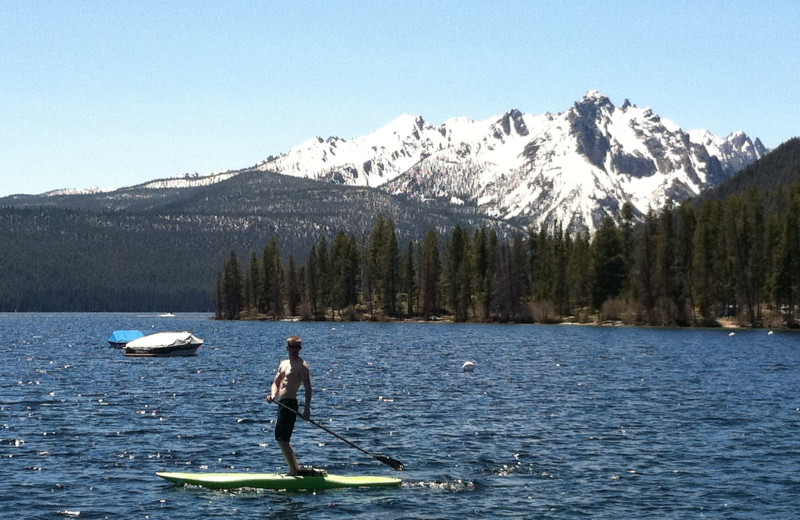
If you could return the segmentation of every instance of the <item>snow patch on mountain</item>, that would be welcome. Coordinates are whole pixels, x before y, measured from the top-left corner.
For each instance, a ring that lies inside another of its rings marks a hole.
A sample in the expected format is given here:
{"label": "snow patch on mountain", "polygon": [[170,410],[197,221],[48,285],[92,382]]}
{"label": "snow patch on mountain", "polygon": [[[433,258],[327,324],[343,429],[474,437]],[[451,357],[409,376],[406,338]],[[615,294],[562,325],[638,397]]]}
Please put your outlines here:
{"label": "snow patch on mountain", "polygon": [[114,188],[104,188],[94,187],[92,188],[70,189],[58,189],[49,191],[42,194],[42,196],[49,197],[69,196],[76,195],[100,194],[114,191]]}
{"label": "snow patch on mountain", "polygon": [[624,203],[631,203],[639,216],[670,201],[681,201],[719,183],[767,153],[759,139],[752,141],[743,131],[721,138],[704,130],[684,131],[674,122],[656,115],[650,108],[640,108],[627,101],[619,108],[599,91],[591,91],[564,113],[533,115],[514,110],[480,121],[462,117],[449,119],[440,125],[432,125],[420,116],[404,115],[372,133],[352,139],[334,137],[313,139],[258,165],[256,169],[350,185],[376,187],[422,201],[434,199],[474,205],[488,215],[539,226],[557,223],[573,230],[595,230],[607,216],[615,217]]}
{"label": "snow patch on mountain", "polygon": [[151,181],[137,186],[135,188],[160,189],[186,188],[213,185],[213,184],[224,181],[238,174],[237,171],[229,171],[216,172],[208,175],[190,174],[184,174],[179,176]]}

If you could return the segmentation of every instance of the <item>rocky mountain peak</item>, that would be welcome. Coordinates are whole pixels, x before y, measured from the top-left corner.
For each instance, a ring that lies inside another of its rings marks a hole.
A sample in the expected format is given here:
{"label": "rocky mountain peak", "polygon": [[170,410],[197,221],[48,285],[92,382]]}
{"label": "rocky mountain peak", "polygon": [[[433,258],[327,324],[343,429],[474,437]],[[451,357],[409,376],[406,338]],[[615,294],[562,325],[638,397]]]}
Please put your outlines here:
{"label": "rocky mountain peak", "polygon": [[419,200],[439,199],[449,203],[473,205],[489,216],[508,219],[527,225],[549,225],[557,223],[571,229],[596,229],[607,216],[615,217],[624,203],[630,202],[639,216],[669,200],[680,201],[730,177],[733,173],[767,153],[762,144],[741,132],[722,139],[706,131],[683,132],[677,125],[645,108],[639,108],[627,100],[619,109],[602,93],[592,90],[562,114],[531,115],[516,109],[479,122],[465,117],[448,119],[443,125],[432,125],[420,116],[404,115],[372,133],[352,139],[322,142],[313,140],[259,165],[259,169],[346,184],[371,186]]}

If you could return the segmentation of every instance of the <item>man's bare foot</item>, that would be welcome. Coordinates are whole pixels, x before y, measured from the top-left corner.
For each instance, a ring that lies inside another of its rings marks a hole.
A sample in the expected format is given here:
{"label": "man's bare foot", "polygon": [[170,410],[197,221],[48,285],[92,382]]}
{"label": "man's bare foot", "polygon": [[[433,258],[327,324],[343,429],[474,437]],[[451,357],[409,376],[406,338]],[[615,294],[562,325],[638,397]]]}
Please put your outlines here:
{"label": "man's bare foot", "polygon": [[297,476],[310,476],[323,477],[327,476],[327,470],[320,468],[316,468],[308,466],[298,466]]}

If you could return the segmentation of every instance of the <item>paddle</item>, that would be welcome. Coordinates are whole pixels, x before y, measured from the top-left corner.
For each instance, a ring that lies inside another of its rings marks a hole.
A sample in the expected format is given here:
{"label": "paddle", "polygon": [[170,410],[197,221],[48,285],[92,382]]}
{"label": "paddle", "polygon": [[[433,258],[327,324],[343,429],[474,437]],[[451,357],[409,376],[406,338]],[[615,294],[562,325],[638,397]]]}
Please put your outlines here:
{"label": "paddle", "polygon": [[[375,454],[357,445],[351,441],[341,436],[324,426],[310,419],[303,419],[320,428],[364,453],[389,466],[396,470],[401,471],[405,469],[404,464],[399,460],[380,454]],[[301,413],[289,407],[277,400],[274,400],[278,405],[286,409],[291,411],[300,417],[303,418]]]}

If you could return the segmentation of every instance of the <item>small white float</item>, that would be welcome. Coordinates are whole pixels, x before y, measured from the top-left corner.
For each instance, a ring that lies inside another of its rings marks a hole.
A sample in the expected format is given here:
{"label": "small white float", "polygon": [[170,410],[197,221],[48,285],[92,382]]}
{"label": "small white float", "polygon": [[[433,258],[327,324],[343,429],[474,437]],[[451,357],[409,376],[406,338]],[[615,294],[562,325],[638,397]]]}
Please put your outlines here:
{"label": "small white float", "polygon": [[462,371],[467,372],[472,372],[475,370],[476,366],[475,362],[471,361],[467,361],[463,363],[462,367]]}

